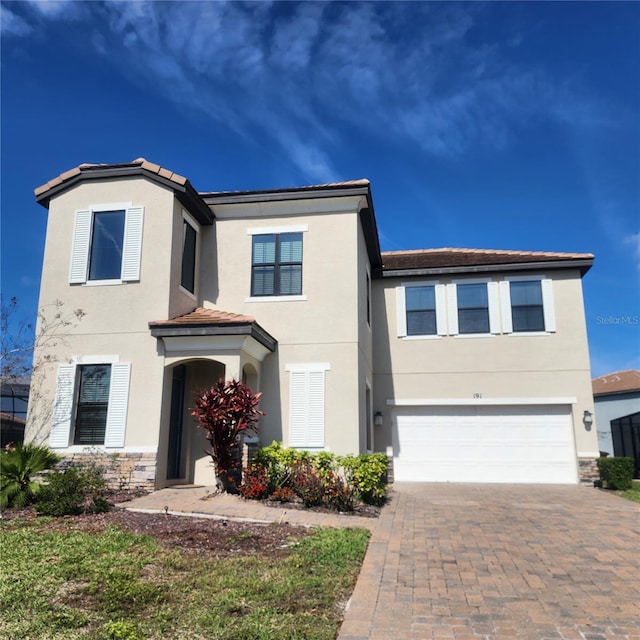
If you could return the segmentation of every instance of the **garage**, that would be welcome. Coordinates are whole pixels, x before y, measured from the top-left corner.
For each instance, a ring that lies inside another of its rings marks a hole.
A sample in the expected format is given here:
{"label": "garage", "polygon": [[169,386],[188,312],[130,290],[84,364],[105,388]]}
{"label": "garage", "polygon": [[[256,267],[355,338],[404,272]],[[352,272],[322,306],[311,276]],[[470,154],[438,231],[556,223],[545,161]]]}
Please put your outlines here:
{"label": "garage", "polygon": [[396,407],[393,414],[394,481],[505,483],[551,483],[574,484],[578,481],[570,405],[509,405],[505,406],[471,405],[462,406]]}

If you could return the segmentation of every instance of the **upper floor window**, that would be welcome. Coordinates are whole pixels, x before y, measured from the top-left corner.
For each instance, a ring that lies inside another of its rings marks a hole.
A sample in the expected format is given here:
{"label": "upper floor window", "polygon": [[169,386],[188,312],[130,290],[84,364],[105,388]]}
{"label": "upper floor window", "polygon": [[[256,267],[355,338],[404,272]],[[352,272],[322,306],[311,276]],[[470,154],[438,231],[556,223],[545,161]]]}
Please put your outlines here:
{"label": "upper floor window", "polygon": [[252,254],[251,296],[277,296],[298,295],[302,294],[302,232],[288,232],[286,233],[273,233],[253,235]]}
{"label": "upper floor window", "polygon": [[476,284],[457,284],[457,291],[458,319],[458,332],[461,334],[470,334],[489,333],[489,307],[487,283],[478,283]]}
{"label": "upper floor window", "polygon": [[91,282],[96,283],[114,283],[139,280],[142,242],[143,207],[132,207],[128,202],[109,205],[98,205],[89,209],[76,211],[74,223],[70,272],[69,282],[75,284]]}
{"label": "upper floor window", "polygon": [[405,289],[406,307],[406,321],[407,335],[436,335],[436,311],[435,290],[435,286],[421,286],[417,287],[408,287]]}
{"label": "upper floor window", "polygon": [[440,336],[446,335],[446,319],[445,286],[434,281],[424,282],[406,283],[396,288],[397,314],[397,332],[399,337]]}
{"label": "upper floor window", "polygon": [[521,282],[510,282],[510,292],[512,316],[512,326],[514,332],[531,331],[545,331],[543,304],[541,285],[540,281],[519,281]]}
{"label": "upper floor window", "polygon": [[556,331],[556,325],[553,296],[553,286],[551,280],[540,276],[524,276],[520,277],[511,277],[500,283],[501,288],[502,320],[503,332],[508,333],[551,333]]}
{"label": "upper floor window", "polygon": [[184,216],[183,221],[182,265],[181,266],[181,286],[187,291],[191,293],[195,293],[196,266],[197,248],[197,231],[194,225]]}

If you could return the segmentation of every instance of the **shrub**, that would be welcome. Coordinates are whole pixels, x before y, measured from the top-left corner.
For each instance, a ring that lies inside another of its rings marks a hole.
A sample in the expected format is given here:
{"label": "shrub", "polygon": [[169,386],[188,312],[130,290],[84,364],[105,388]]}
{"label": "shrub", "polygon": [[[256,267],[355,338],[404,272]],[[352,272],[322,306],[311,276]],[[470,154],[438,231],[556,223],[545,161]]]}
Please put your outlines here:
{"label": "shrub", "polygon": [[215,467],[218,490],[223,491],[236,492],[240,473],[240,463],[237,454],[240,436],[246,431],[258,433],[257,423],[264,413],[257,409],[262,393],[255,393],[244,384],[236,380],[227,381],[220,379],[214,386],[194,396],[195,407],[191,409],[191,415],[196,418],[198,428],[202,429],[211,446],[206,452],[211,457]]}
{"label": "shrub", "polygon": [[296,496],[296,494],[294,490],[287,486],[277,488],[271,495],[270,498],[275,501],[282,502],[290,502],[294,500]]}
{"label": "shrub", "polygon": [[324,503],[329,507],[341,511],[353,511],[354,507],[354,499],[353,490],[343,480],[340,476],[330,470],[323,479],[324,491]]}
{"label": "shrub", "polygon": [[311,461],[305,461],[294,465],[291,475],[291,487],[295,493],[299,496],[305,507],[310,507],[321,506],[325,501],[325,485],[320,474]]}
{"label": "shrub", "polygon": [[95,465],[75,465],[69,466],[63,470],[49,474],[47,484],[42,487],[37,500],[36,509],[40,514],[52,516],[75,515],[85,513],[99,513],[109,511],[111,507],[106,498],[107,487],[103,469]]}
{"label": "shrub", "polygon": [[384,501],[386,493],[387,477],[387,459],[385,454],[375,453],[356,456],[344,456],[338,460],[345,471],[348,483],[355,491],[362,502],[373,505],[381,505]]}
{"label": "shrub", "polygon": [[47,447],[30,443],[9,447],[0,452],[0,508],[11,506],[21,508],[34,500],[41,489],[41,483],[33,479],[34,476],[52,468],[61,460],[60,456]]}
{"label": "shrub", "polygon": [[268,475],[265,469],[260,465],[252,463],[249,467],[245,469],[243,484],[237,488],[239,493],[246,499],[260,500],[269,497],[271,487]]}
{"label": "shrub", "polygon": [[597,461],[600,477],[606,488],[617,490],[628,490],[633,484],[634,458],[624,457],[608,457],[604,458],[600,457]]}
{"label": "shrub", "polygon": [[283,448],[279,442],[273,441],[271,444],[256,451],[252,460],[254,464],[262,466],[268,475],[270,484],[275,488],[289,485],[291,477],[292,469],[298,464],[311,460],[311,454],[306,451],[297,450],[292,448]]}

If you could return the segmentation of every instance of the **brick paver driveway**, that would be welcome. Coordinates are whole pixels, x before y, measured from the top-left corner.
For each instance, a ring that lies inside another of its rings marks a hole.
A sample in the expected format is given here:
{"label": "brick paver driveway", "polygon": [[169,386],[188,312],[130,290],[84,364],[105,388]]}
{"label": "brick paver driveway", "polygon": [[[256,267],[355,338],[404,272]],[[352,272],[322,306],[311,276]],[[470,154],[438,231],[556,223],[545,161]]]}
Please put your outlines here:
{"label": "brick paver driveway", "polygon": [[591,640],[640,638],[640,505],[582,486],[406,484],[395,484],[391,503],[386,507],[374,533],[338,640],[488,639],[513,640]]}

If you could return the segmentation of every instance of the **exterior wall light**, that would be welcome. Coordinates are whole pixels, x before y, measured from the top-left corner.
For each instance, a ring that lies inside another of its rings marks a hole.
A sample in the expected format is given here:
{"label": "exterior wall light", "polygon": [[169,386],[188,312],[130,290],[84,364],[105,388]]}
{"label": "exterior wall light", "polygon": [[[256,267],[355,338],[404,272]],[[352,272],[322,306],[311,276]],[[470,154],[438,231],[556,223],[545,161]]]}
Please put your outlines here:
{"label": "exterior wall light", "polygon": [[377,426],[381,426],[384,424],[384,420],[382,412],[379,411],[375,413],[374,418],[374,424]]}
{"label": "exterior wall light", "polygon": [[583,416],[583,423],[587,431],[591,430],[591,429],[593,422],[593,415],[590,411],[586,410],[585,409]]}

